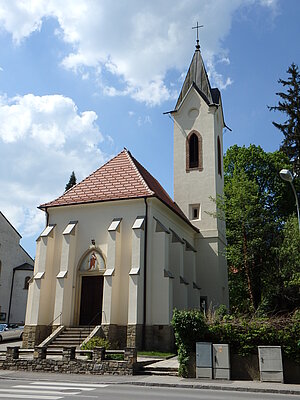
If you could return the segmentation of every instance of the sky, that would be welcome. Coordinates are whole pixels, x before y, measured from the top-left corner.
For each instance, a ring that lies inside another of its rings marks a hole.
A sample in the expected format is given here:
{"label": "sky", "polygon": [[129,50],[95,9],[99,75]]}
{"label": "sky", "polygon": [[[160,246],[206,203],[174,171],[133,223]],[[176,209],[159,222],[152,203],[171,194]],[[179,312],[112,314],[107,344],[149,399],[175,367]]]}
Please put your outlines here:
{"label": "sky", "polygon": [[195,48],[195,32],[192,28],[197,22],[205,26],[199,30],[201,50],[212,87],[218,87],[221,91],[226,123],[233,131],[224,130],[224,151],[234,144],[247,146],[252,143],[262,146],[265,151],[276,151],[282,140],[281,134],[272,124],[272,120],[280,120],[280,116],[267,110],[267,105],[275,105],[277,101],[276,92],[282,91],[277,79],[287,77],[286,71],[292,62],[300,65],[300,0],[117,0],[113,2],[108,0],[0,0],[0,209],[22,236],[21,245],[34,257],[36,240],[45,225],[45,214],[36,207],[61,195],[74,169],[78,182],[126,147],[160,182],[173,197],[173,122],[164,112],[173,110]]}

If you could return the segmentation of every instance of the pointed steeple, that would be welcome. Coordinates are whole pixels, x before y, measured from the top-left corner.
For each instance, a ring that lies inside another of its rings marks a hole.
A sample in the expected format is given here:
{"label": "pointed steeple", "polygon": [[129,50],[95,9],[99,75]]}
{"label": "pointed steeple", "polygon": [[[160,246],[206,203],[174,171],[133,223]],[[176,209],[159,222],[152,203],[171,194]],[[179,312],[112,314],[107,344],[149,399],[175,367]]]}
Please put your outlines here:
{"label": "pointed steeple", "polygon": [[196,48],[189,68],[184,82],[176,104],[175,109],[176,110],[179,108],[183,100],[190,89],[193,86],[205,100],[209,104],[219,104],[220,91],[216,88],[211,88],[209,80],[204,64],[201,54],[200,49],[198,33],[198,28],[203,27],[198,25],[197,21],[197,26],[192,29],[197,29],[197,33]]}

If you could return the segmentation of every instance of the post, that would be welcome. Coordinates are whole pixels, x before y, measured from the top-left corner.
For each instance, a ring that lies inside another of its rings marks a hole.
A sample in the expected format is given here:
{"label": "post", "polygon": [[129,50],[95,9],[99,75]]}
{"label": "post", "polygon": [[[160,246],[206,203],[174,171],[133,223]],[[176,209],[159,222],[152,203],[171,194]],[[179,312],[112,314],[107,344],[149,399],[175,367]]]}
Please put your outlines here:
{"label": "post", "polygon": [[62,356],[63,361],[67,361],[74,360],[76,357],[76,347],[74,346],[70,347],[63,347],[63,358]]}
{"label": "post", "polygon": [[6,360],[14,360],[19,359],[19,351],[20,347],[19,346],[11,347],[8,346],[7,348],[6,355]]}
{"label": "post", "polygon": [[93,351],[93,359],[96,361],[104,361],[105,359],[105,348],[103,347],[95,347]]}
{"label": "post", "polygon": [[135,364],[137,361],[137,351],[135,347],[126,347],[124,350],[124,361],[128,362],[131,365]]}
{"label": "post", "polygon": [[34,352],[34,358],[38,359],[36,360],[41,360],[46,359],[47,353],[47,347],[45,346],[41,347],[35,347]]}

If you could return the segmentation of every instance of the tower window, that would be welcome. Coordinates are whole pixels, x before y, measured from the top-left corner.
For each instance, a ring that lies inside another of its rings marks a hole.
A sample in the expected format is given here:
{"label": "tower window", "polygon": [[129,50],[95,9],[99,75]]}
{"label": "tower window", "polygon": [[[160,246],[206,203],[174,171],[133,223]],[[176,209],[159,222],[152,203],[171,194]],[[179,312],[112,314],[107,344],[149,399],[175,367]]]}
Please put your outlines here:
{"label": "tower window", "polygon": [[195,169],[197,169],[201,171],[203,169],[202,160],[202,139],[201,135],[197,132],[196,131],[192,131],[187,138],[186,145],[186,169],[187,171]]}
{"label": "tower window", "polygon": [[199,164],[199,160],[198,147],[199,147],[197,135],[193,133],[190,138],[189,143],[189,167],[192,168],[197,168]]}
{"label": "tower window", "polygon": [[200,204],[190,204],[189,207],[189,219],[192,220],[199,220],[201,219],[200,212]]}

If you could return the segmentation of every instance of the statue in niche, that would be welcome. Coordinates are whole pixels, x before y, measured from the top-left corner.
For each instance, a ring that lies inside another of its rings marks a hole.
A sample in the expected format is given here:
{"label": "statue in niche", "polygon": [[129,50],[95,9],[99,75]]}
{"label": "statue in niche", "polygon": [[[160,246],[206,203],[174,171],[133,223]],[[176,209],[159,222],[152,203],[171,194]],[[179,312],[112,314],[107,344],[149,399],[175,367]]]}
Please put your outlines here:
{"label": "statue in niche", "polygon": [[89,259],[89,266],[88,271],[96,270],[97,266],[97,258],[94,251],[93,253],[92,251],[92,253]]}
{"label": "statue in niche", "polygon": [[105,268],[104,260],[100,254],[96,251],[91,251],[93,252],[88,253],[84,259],[83,260],[80,269],[80,271],[86,271],[90,272],[104,270]]}

